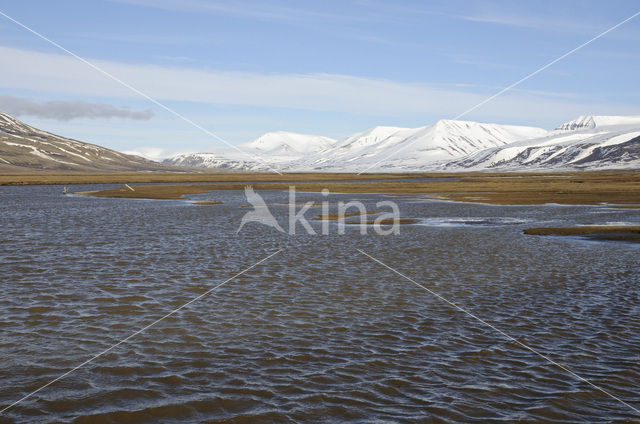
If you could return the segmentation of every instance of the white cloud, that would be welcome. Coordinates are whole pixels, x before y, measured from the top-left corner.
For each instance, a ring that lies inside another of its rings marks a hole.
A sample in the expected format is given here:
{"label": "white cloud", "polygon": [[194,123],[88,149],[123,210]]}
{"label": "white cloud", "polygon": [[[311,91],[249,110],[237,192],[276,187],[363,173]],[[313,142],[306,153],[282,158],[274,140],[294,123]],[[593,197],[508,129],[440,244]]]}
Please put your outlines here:
{"label": "white cloud", "polygon": [[263,21],[270,21],[292,23],[298,23],[302,21],[317,20],[324,21],[328,20],[335,21],[362,21],[363,17],[334,13],[327,13],[320,8],[313,10],[308,7],[291,7],[288,3],[280,4],[276,2],[254,1],[245,1],[241,3],[231,0],[111,0],[111,1],[135,6],[162,9],[172,11],[216,14]]}
{"label": "white cloud", "polygon": [[[531,29],[539,31],[578,35],[585,37],[584,41],[608,29],[633,15],[620,15],[616,22],[589,14],[561,13],[557,16],[548,13],[542,14],[529,11],[522,11],[515,13],[491,8],[475,14],[461,15],[449,15],[449,16],[467,21]],[[606,35],[610,38],[628,40],[637,40],[637,32],[630,30],[634,26],[626,25]]]}
{"label": "white cloud", "polygon": [[480,13],[473,15],[464,15],[459,17],[468,21],[502,25],[535,29],[538,30],[560,30],[564,32],[569,32],[587,33],[606,29],[599,26],[582,22],[578,22],[546,16],[533,16],[530,14],[510,14],[498,11]]}
{"label": "white cloud", "polygon": [[[590,8],[583,8],[579,10],[574,8],[555,7],[552,11],[543,9],[540,5],[534,2],[505,2],[498,4],[494,2],[486,2],[471,4],[457,12],[453,12],[438,10],[432,7],[426,8],[402,5],[399,1],[398,4],[382,3],[378,4],[374,7],[386,6],[389,13],[395,13],[401,16],[414,15],[432,16],[499,26],[522,28],[545,32],[561,33],[567,35],[594,36],[633,14],[634,10],[629,10],[628,15],[620,15],[617,21],[608,19]],[[630,31],[633,26],[627,26],[611,33],[607,36],[619,39],[637,40],[638,36],[637,32]]]}
{"label": "white cloud", "polygon": [[[186,68],[139,65],[93,60],[93,63],[150,96],[164,102],[173,101],[201,102],[210,104],[297,109],[315,111],[329,111],[350,114],[391,117],[424,116],[425,121],[434,117],[443,118],[452,117],[485,99],[494,92],[479,93],[462,87],[436,87],[421,83],[403,83],[386,80],[331,74],[263,74],[242,72],[208,71]],[[0,87],[91,97],[140,99],[140,96],[74,58],[58,54],[43,53],[0,46],[0,55],[3,59],[3,65],[0,69]],[[590,104],[559,97],[513,91],[492,101],[467,118],[470,119],[528,123],[533,119],[539,121],[550,119],[560,120],[591,112],[612,113],[633,113],[633,108],[622,105]]]}

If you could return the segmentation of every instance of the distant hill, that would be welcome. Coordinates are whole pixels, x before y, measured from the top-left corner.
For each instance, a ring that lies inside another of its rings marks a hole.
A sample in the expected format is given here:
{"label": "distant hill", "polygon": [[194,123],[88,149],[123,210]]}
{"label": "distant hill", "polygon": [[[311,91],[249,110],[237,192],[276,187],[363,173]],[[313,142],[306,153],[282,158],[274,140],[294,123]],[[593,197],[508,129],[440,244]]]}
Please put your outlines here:
{"label": "distant hill", "polygon": [[136,156],[128,155],[109,149],[95,145],[63,137],[34,128],[4,113],[0,113],[0,172],[55,171],[105,172],[124,171],[169,170],[167,166]]}
{"label": "distant hill", "polygon": [[195,166],[252,170],[267,170],[268,166],[287,171],[341,171],[354,172],[363,171],[372,166],[372,170],[405,171],[420,170],[432,166],[439,161],[451,161],[488,148],[503,146],[516,141],[538,137],[547,133],[544,129],[530,127],[479,123],[467,121],[441,120],[434,124],[416,128],[406,128],[379,126],[350,136],[339,142],[326,137],[279,132],[268,133],[251,142],[238,146],[246,155],[230,149],[217,149],[212,152],[181,155],[165,160],[165,163]]}
{"label": "distant hill", "polygon": [[447,165],[448,169],[462,168],[472,170],[559,170],[636,169],[640,168],[640,116],[582,116],[577,119],[563,124],[544,136],[520,141],[502,147],[483,150]]}
{"label": "distant hill", "polygon": [[0,113],[0,172],[68,171],[89,172],[162,171],[201,172],[206,168],[220,172],[269,171],[276,169],[281,171],[352,172],[473,171],[492,170],[496,171],[622,169],[640,169],[640,116],[582,116],[551,131],[532,127],[481,123],[468,121],[441,120],[431,125],[417,128],[376,127],[338,141],[325,137],[280,131],[266,134],[251,142],[238,145],[238,149],[220,148],[208,153],[181,154],[158,163],[144,158],[59,136],[31,127],[8,115]]}
{"label": "distant hill", "polygon": [[281,168],[280,164],[286,166],[295,161],[331,148],[335,145],[335,140],[327,137],[294,133],[282,131],[278,131],[265,134],[250,142],[238,145],[238,150],[226,147],[217,149],[214,153],[199,153],[181,154],[165,160],[164,163],[171,165],[197,167],[243,170],[247,171],[256,170],[271,170]]}
{"label": "distant hill", "polygon": [[440,120],[434,124],[416,128],[377,127],[353,135],[337,143],[330,148],[292,163],[292,167],[299,169],[329,170],[341,167],[358,172],[366,170],[370,167],[374,170],[420,170],[439,162],[454,160],[485,149],[504,146],[516,141],[541,136],[547,132],[542,129],[533,127],[504,125],[452,120]]}
{"label": "distant hill", "polygon": [[357,133],[338,141],[317,136],[299,135],[283,132],[269,133],[252,142],[238,145],[247,155],[227,148],[210,152],[178,156],[166,160],[164,163],[223,169],[265,171],[271,167],[284,171],[310,171],[347,172],[478,171],[489,170],[502,171],[588,170],[603,169],[640,169],[640,116],[591,116],[587,115],[563,124],[550,132],[541,128],[451,120],[441,120],[433,124],[417,128],[405,128],[381,126]]}

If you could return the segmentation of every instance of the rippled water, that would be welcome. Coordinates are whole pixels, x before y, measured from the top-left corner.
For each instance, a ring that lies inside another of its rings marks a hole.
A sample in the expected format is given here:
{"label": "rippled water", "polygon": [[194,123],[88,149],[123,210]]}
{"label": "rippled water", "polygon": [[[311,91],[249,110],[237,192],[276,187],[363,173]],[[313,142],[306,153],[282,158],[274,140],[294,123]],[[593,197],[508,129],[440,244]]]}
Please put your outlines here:
{"label": "rippled water", "polygon": [[[224,201],[223,205],[197,206],[185,201],[158,201],[61,196],[61,187],[0,187],[0,276],[1,280],[0,405],[8,405],[272,253],[280,253],[1,414],[0,422],[164,422],[633,422],[640,419],[636,412],[461,312],[426,291],[359,253],[359,248],[639,409],[640,405],[640,249],[638,245],[567,238],[524,236],[521,229],[533,226],[640,221],[638,211],[556,206],[512,207],[461,204],[361,194],[373,211],[378,200],[397,200],[405,217],[420,218],[419,224],[403,227],[396,236],[360,235],[358,226],[346,227],[347,235],[308,236],[302,231],[291,237],[252,223],[236,234],[246,201],[242,192],[223,191],[191,197]],[[264,192],[268,203],[287,202],[285,192]],[[273,214],[285,216],[287,206],[272,206]],[[323,200],[314,194],[299,195],[299,200]],[[332,194],[331,201],[355,197]],[[83,185],[77,191],[97,188]]]}

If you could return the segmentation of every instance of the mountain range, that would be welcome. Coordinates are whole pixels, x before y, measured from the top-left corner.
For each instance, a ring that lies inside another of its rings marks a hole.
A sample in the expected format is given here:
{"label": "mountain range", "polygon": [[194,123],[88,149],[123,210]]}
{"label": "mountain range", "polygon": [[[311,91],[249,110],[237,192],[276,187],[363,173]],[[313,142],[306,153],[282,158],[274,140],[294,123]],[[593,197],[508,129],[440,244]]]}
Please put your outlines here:
{"label": "mountain range", "polygon": [[458,167],[463,169],[474,170],[494,169],[499,170],[536,169],[542,170],[551,169],[585,169],[640,168],[640,116],[582,116],[575,120],[564,124],[543,136],[519,141],[500,148],[492,148],[477,152],[446,165],[452,168]]}
{"label": "mountain range", "polygon": [[205,167],[212,168],[224,168],[242,170],[271,170],[275,168],[287,167],[290,163],[331,148],[337,141],[327,137],[279,131],[265,134],[253,141],[239,145],[234,148],[228,147],[216,149],[216,152],[206,153],[180,154],[164,161],[165,164],[176,166]]}
{"label": "mountain range", "polygon": [[503,171],[640,168],[640,116],[581,116],[550,131],[534,127],[483,123],[453,120],[441,120],[431,125],[415,128],[380,126],[337,140],[326,137],[280,131],[266,134],[251,142],[232,147],[218,148],[209,152],[177,155],[160,163],[49,133],[32,127],[4,113],[0,113],[0,171],[42,170],[57,171],[136,171],[201,169],[205,168],[247,171],[266,171],[274,169],[287,172],[299,171],[342,172],[480,171],[484,170]]}
{"label": "mountain range", "polygon": [[237,146],[242,152],[226,148],[207,153],[180,155],[164,160],[167,164],[250,170],[255,171],[273,168],[283,171],[378,172],[493,170],[497,171],[640,168],[640,116],[581,116],[550,131],[534,127],[480,123],[471,121],[441,120],[434,124],[417,128],[406,128],[381,126],[357,133],[339,141],[323,137],[282,132],[268,133],[252,142]]}

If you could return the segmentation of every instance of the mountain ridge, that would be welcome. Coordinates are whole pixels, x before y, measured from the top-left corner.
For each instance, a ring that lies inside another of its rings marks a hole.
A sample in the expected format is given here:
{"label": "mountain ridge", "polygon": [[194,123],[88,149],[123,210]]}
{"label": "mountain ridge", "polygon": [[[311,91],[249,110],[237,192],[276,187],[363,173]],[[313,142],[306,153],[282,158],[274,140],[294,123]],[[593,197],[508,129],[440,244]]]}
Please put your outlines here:
{"label": "mountain ridge", "polygon": [[[381,171],[391,172],[432,171],[499,170],[509,171],[528,170],[598,169],[613,168],[640,167],[636,138],[640,133],[640,116],[584,115],[563,124],[550,131],[534,127],[442,119],[430,125],[414,128],[379,126],[362,131],[335,142],[332,146],[290,161],[275,161],[267,154],[261,156],[262,161],[277,165],[280,171],[342,171],[346,172]],[[242,162],[232,153],[230,157],[220,156],[214,165],[254,171],[267,169],[264,163],[248,160]],[[197,154],[191,156],[191,166],[197,165],[198,159]]]}
{"label": "mountain ridge", "polygon": [[48,171],[80,171],[84,172],[107,171],[134,171],[167,169],[166,166],[140,157],[129,155],[96,145],[64,137],[32,127],[7,114],[0,112],[0,170],[9,171],[18,171],[26,169]]}
{"label": "mountain ridge", "polygon": [[0,171],[28,170],[96,172],[101,171],[195,170],[204,168],[243,171],[322,172],[353,172],[474,171],[525,171],[640,168],[640,115],[618,116],[584,115],[548,131],[541,128],[443,119],[430,125],[414,128],[383,126],[373,127],[338,140],[320,136],[282,131],[271,132],[234,148],[220,148],[210,152],[182,154],[166,159],[161,163],[53,134],[30,126],[4,113],[0,113]]}
{"label": "mountain ridge", "polygon": [[[325,139],[324,148],[308,149],[309,153],[302,154],[298,157],[282,155],[284,149],[275,147],[278,143],[286,144],[286,140],[292,133],[283,132],[269,133],[251,142],[239,145],[239,148],[247,147],[247,154],[243,155],[230,149],[217,149],[212,152],[179,155],[165,160],[165,163],[176,165],[227,167],[250,170],[267,170],[265,162],[286,171],[337,171],[342,170],[359,171],[388,158],[395,165],[402,168],[415,167],[439,161],[453,160],[486,148],[505,145],[518,140],[547,134],[546,130],[534,127],[494,124],[442,119],[433,124],[415,128],[409,128],[386,126],[377,126],[354,134],[338,141]],[[271,137],[270,149],[258,150],[254,148],[265,137]],[[251,157],[259,156],[263,161],[256,160]],[[278,155],[270,154],[276,150]]]}
{"label": "mountain ridge", "polygon": [[535,170],[560,170],[640,168],[640,116],[601,116],[587,115],[561,125],[544,137],[536,138],[513,143],[501,149],[488,149],[448,164],[447,169],[513,171],[522,169]]}

